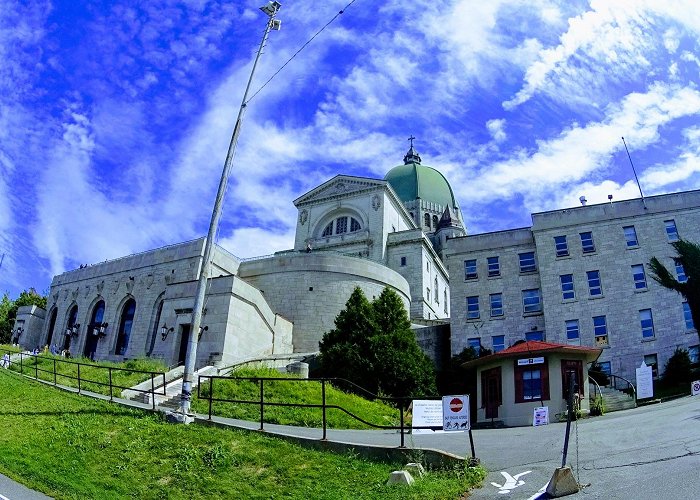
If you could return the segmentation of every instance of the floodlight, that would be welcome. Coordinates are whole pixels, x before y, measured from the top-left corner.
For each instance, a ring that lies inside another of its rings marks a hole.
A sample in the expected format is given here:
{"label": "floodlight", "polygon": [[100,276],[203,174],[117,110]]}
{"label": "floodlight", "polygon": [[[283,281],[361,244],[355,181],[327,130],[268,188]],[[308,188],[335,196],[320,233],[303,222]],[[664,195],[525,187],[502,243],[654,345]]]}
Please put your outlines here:
{"label": "floodlight", "polygon": [[261,10],[269,16],[274,16],[277,12],[280,9],[281,5],[279,2],[275,1],[270,1],[264,6],[259,8]]}

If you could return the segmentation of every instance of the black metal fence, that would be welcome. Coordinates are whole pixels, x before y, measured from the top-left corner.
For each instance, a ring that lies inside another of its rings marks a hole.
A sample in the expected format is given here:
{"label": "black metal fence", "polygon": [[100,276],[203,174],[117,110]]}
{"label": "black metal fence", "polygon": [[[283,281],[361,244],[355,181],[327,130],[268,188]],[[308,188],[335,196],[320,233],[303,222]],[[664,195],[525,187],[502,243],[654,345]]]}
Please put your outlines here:
{"label": "black metal fence", "polygon": [[[6,368],[13,369],[23,375],[32,376],[36,379],[51,382],[56,386],[60,382],[72,387],[77,387],[79,393],[84,390],[85,384],[92,384],[109,389],[104,395],[109,395],[110,401],[114,401],[114,390],[129,390],[144,394],[150,394],[153,411],[156,407],[155,396],[160,395],[165,396],[165,372],[147,371],[116,367],[95,365],[51,356],[22,352],[3,350],[3,355],[7,354],[11,362]],[[150,389],[140,389],[115,383],[114,378],[115,373],[131,373],[142,374],[144,379],[141,383],[150,379]],[[85,377],[87,371],[87,377],[95,377],[95,373],[106,373],[102,380],[96,380]],[[61,371],[58,367],[70,365],[70,369]],[[40,378],[40,374],[46,374],[46,377]]]}

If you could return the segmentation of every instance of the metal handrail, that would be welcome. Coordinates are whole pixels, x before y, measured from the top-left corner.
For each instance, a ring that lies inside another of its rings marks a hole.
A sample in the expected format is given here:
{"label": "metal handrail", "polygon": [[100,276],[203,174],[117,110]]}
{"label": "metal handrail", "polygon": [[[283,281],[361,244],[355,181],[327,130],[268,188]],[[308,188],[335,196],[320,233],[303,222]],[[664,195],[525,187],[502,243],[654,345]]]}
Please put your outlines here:
{"label": "metal handrail", "polygon": [[[591,381],[594,385],[594,390],[593,399],[597,398],[596,397],[596,388],[598,393],[602,398],[602,391],[599,384],[598,383],[594,378],[589,375],[588,374],[589,384],[590,385]],[[590,395],[589,398],[590,400]]]}
{"label": "metal handrail", "polygon": [[613,389],[620,390],[617,386],[617,379],[619,379],[625,382],[626,383],[628,388],[631,388],[632,392],[632,396],[636,404],[637,399],[636,390],[635,386],[630,381],[623,377],[621,376],[611,374],[607,376],[614,380],[615,381],[611,384]]}
{"label": "metal handrail", "polygon": [[[328,409],[337,409],[358,421],[373,428],[387,430],[400,430],[400,447],[405,448],[405,433],[407,429],[404,417],[404,409],[408,407],[407,403],[414,399],[427,399],[440,400],[440,396],[415,396],[387,397],[374,394],[349,380],[338,378],[306,378],[302,379],[278,377],[233,377],[213,375],[200,375],[197,390],[197,398],[208,402],[208,420],[212,420],[212,410],[213,402],[218,402],[259,405],[260,411],[260,430],[264,430],[264,418],[266,406],[310,408],[317,408],[322,410],[322,440],[327,440],[327,426],[326,413]],[[399,425],[385,425],[368,422],[361,417],[338,405],[334,405],[326,403],[326,384],[330,383],[336,386],[339,382],[353,387],[355,392],[365,393],[370,399],[394,403],[399,413]],[[290,403],[266,401],[264,387],[266,381],[299,382],[315,382],[321,384],[321,403]],[[214,379],[223,380],[241,380],[259,383],[259,397],[254,400],[233,399],[214,397]],[[411,429],[433,429],[435,426],[412,426]],[[209,390],[206,396],[202,394],[202,387],[206,386]]]}
{"label": "metal handrail", "polygon": [[[113,401],[114,389],[132,390],[136,392],[152,395],[153,408],[155,411],[155,395],[165,396],[165,373],[116,367],[104,366],[63,359],[52,356],[46,356],[30,353],[2,350],[1,352],[20,357],[19,364],[19,371],[21,375],[32,376],[37,380],[46,380],[39,378],[39,373],[44,373],[52,375],[53,385],[57,387],[59,377],[70,380],[77,380],[78,393],[82,393],[82,384],[87,383],[109,387],[109,393],[110,401]],[[112,376],[114,371],[146,374],[150,376],[151,384],[151,390],[134,388],[115,384]],[[81,366],[86,366],[95,369],[107,370],[108,382],[93,380],[81,377]],[[77,366],[77,376],[61,373],[57,369],[57,363],[65,363]],[[39,360],[47,361],[52,363],[52,369],[39,368]],[[25,363],[25,357],[33,361],[33,374],[25,373],[25,366],[31,371],[32,366]],[[155,378],[162,376],[162,383],[159,387],[162,391],[156,391]]]}

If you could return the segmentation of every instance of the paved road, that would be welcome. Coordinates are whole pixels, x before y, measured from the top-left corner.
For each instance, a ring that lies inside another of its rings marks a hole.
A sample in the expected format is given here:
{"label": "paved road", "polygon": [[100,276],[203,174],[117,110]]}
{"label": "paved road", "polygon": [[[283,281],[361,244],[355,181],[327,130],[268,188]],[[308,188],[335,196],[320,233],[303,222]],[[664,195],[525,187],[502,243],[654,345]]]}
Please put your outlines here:
{"label": "paved road", "polygon": [[[568,461],[581,484],[590,484],[575,496],[611,500],[648,499],[676,499],[697,498],[700,485],[700,397],[687,397],[673,401],[609,414],[572,423]],[[556,423],[544,426],[473,431],[476,453],[489,472],[483,488],[473,492],[473,499],[491,499],[496,498],[525,499],[537,497],[561,462],[566,423]],[[469,456],[469,446],[466,432],[408,436],[405,444],[410,447],[439,449],[462,456]],[[329,431],[328,439],[341,442],[396,447],[400,438],[393,432],[371,431]],[[265,430],[318,439],[321,435],[319,429],[305,429],[265,424]],[[525,483],[505,492],[490,483],[506,486],[502,471],[514,476],[528,472],[518,478]],[[257,428],[257,424],[250,423],[242,426]]]}
{"label": "paved road", "polygon": [[12,480],[4,475],[0,474],[0,500],[46,500],[51,498],[40,493],[29,489],[23,485]]}

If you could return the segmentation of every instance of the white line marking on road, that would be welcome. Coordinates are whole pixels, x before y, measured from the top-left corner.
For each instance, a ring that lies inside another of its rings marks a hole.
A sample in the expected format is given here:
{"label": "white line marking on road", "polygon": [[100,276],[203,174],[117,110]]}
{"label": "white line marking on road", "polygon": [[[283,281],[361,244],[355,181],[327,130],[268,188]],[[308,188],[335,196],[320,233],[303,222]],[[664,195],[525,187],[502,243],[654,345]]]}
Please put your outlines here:
{"label": "white line marking on road", "polygon": [[499,489],[499,494],[508,494],[514,489],[525,484],[525,481],[518,479],[521,477],[532,472],[533,471],[526,471],[512,476],[508,473],[504,471],[500,471],[501,475],[503,475],[505,481],[503,485],[493,482],[490,483]]}

